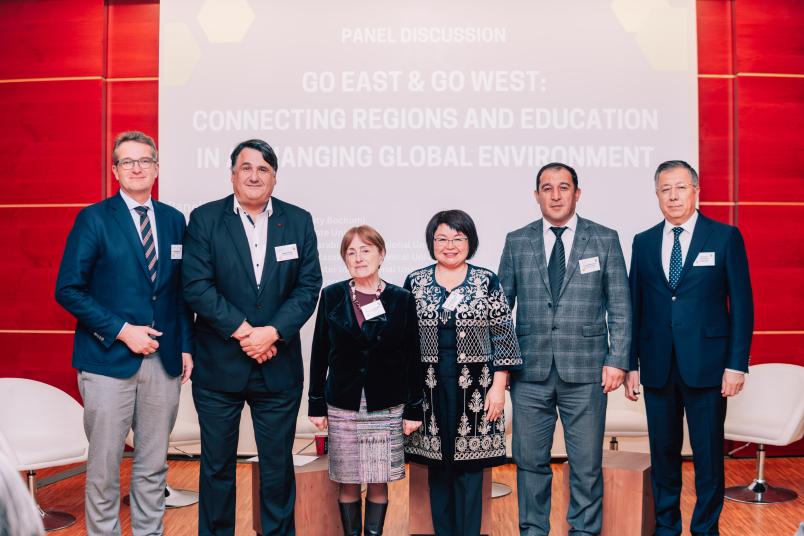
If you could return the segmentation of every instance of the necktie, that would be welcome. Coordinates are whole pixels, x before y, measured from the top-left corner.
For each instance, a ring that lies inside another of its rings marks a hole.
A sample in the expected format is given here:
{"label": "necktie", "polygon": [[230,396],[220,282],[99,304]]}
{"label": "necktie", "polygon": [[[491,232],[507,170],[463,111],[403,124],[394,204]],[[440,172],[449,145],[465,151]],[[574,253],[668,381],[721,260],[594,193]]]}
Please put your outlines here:
{"label": "necktie", "polygon": [[679,239],[680,234],[683,232],[683,228],[679,227],[672,228],[674,234],[674,238],[669,267],[669,285],[671,289],[675,289],[678,283],[682,268],[682,262],[681,247]]}
{"label": "necktie", "polygon": [[156,282],[157,271],[156,266],[157,260],[154,240],[153,239],[153,233],[150,220],[148,216],[148,207],[142,206],[138,206],[133,209],[140,215],[140,231],[145,258],[149,276],[152,284]]}
{"label": "necktie", "polygon": [[562,285],[566,270],[565,253],[563,242],[561,238],[562,234],[568,228],[564,227],[550,227],[551,231],[555,234],[556,240],[551,253],[548,264],[548,273],[551,292],[554,301],[557,300]]}

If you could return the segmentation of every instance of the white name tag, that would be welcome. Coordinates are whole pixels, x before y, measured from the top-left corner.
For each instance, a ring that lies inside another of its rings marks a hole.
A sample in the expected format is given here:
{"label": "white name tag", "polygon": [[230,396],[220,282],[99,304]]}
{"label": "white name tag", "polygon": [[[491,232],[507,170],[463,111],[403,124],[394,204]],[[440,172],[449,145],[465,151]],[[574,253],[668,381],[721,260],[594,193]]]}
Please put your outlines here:
{"label": "white name tag", "polygon": [[378,316],[385,314],[385,311],[381,301],[380,300],[376,300],[366,305],[361,306],[361,310],[365,319],[369,320]]}
{"label": "white name tag", "polygon": [[584,259],[579,259],[579,266],[581,274],[585,274],[600,271],[599,257],[595,256],[590,258]]}
{"label": "white name tag", "polygon": [[694,262],[692,266],[715,266],[715,252],[700,252]]}
{"label": "white name tag", "polygon": [[181,260],[182,258],[183,246],[180,244],[172,244],[171,247],[171,259],[174,260]]}
{"label": "white name tag", "polygon": [[443,310],[452,311],[462,302],[463,296],[461,292],[452,292],[442,306]]}
{"label": "white name tag", "polygon": [[298,253],[296,244],[287,244],[289,245],[275,246],[275,252],[277,261],[280,262],[294,259],[298,259]]}

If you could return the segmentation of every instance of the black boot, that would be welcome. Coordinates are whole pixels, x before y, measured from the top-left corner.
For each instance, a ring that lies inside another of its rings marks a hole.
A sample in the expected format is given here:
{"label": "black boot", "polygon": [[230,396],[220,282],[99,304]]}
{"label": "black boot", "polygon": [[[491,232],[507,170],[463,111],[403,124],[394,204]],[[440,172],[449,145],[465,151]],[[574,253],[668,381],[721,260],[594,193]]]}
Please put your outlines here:
{"label": "black boot", "polygon": [[365,525],[364,536],[377,536],[382,535],[388,503],[376,503],[366,500]]}
{"label": "black boot", "polygon": [[361,536],[362,522],[361,510],[362,500],[348,503],[338,502],[341,518],[345,536]]}

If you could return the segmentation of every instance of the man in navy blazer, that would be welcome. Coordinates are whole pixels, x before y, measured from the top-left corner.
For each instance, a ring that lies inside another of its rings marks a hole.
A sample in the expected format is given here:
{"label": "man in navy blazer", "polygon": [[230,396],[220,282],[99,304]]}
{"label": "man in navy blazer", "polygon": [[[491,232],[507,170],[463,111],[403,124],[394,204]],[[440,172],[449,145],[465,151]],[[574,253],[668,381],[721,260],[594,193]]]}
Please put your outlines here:
{"label": "man in navy blazer", "polygon": [[234,535],[235,518],[235,466],[240,416],[244,403],[250,406],[259,456],[262,535],[294,535],[295,480],[291,453],[302,390],[303,370],[299,331],[314,311],[322,281],[312,217],[307,211],[271,196],[276,182],[277,159],[273,150],[265,141],[253,139],[240,143],[231,153],[231,177],[234,194],[194,209],[188,226],[183,273],[185,299],[196,314],[195,333],[198,346],[193,382],[193,395],[201,429],[201,453],[199,535]]}
{"label": "man in navy blazer", "polygon": [[747,259],[743,240],[738,228],[708,219],[696,210],[699,192],[698,174],[684,161],[667,161],[658,166],[654,177],[659,206],[666,220],[634,237],[630,274],[630,284],[634,315],[630,367],[626,383],[626,397],[637,400],[640,381],[644,387],[649,432],[657,536],[680,535],[682,531],[680,514],[682,422],[686,410],[690,441],[693,451],[697,500],[689,529],[693,535],[716,535],[724,497],[724,473],[723,450],[726,398],[740,393],[748,366],[753,327],[753,302]]}
{"label": "man in navy blazer", "polygon": [[133,428],[135,445],[131,482],[131,520],[133,534],[162,534],[168,439],[177,415],[180,382],[189,379],[193,364],[191,354],[193,350],[190,314],[183,301],[181,289],[181,268],[185,218],[180,212],[151,198],[151,191],[158,174],[157,151],[153,139],[140,132],[124,132],[116,138],[113,151],[113,172],[120,185],[119,194],[81,210],[66,242],[56,286],[56,300],[77,319],[72,362],[78,372],[79,387],[84,403],[84,425],[89,441],[85,504],[88,535],[119,535],[119,471],[126,435]]}

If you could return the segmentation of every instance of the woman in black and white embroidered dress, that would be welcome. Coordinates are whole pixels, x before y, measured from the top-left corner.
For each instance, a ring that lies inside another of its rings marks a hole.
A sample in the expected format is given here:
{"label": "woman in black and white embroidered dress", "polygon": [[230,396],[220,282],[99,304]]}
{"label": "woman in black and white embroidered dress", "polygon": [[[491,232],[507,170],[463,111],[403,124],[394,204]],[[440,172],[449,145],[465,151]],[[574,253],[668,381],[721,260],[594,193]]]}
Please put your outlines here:
{"label": "woman in black and white embroidered dress", "polygon": [[469,215],[459,210],[437,212],[425,229],[428,248],[436,264],[411,272],[403,286],[415,295],[424,379],[424,400],[421,411],[422,427],[405,439],[405,451],[409,460],[427,464],[433,522],[436,535],[454,535],[470,536],[479,534],[482,514],[482,469],[505,463],[504,420],[503,411],[508,372],[523,366],[510,310],[497,276],[491,270],[467,264],[479,246],[476,229]]}

